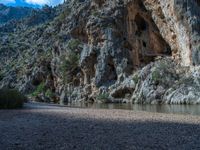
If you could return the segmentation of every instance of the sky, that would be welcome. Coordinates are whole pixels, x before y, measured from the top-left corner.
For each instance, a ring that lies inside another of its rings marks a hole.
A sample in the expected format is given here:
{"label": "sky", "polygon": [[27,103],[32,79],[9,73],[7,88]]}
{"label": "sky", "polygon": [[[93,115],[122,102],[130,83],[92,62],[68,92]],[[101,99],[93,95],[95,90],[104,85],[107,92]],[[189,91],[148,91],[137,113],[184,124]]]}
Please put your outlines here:
{"label": "sky", "polygon": [[63,3],[64,0],[0,0],[0,3],[11,6],[21,6],[36,7],[40,7],[46,4],[51,6],[55,6],[61,3]]}

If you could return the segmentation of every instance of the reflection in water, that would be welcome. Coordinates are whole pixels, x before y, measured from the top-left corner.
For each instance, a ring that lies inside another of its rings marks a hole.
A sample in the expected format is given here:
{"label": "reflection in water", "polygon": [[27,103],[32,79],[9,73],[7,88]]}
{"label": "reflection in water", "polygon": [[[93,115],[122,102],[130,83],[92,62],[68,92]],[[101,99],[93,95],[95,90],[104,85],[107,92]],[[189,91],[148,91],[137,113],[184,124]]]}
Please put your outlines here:
{"label": "reflection in water", "polygon": [[124,109],[128,110],[143,111],[151,112],[166,113],[183,114],[200,115],[200,105],[150,105],[132,104],[115,104],[91,103],[75,103],[71,104],[67,104],[67,106],[73,107],[90,108],[101,109],[99,108],[108,109]]}

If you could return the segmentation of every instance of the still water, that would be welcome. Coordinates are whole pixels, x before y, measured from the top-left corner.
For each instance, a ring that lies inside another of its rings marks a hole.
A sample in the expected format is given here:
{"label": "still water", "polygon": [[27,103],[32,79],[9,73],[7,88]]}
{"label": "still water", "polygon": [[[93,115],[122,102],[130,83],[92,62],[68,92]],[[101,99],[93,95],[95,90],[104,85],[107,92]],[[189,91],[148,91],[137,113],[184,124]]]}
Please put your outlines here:
{"label": "still water", "polygon": [[67,104],[67,106],[72,107],[86,108],[101,109],[121,109],[137,111],[144,111],[151,112],[164,113],[181,114],[199,115],[200,115],[200,105],[150,105],[132,104],[112,104],[90,103],[75,103],[73,104]]}

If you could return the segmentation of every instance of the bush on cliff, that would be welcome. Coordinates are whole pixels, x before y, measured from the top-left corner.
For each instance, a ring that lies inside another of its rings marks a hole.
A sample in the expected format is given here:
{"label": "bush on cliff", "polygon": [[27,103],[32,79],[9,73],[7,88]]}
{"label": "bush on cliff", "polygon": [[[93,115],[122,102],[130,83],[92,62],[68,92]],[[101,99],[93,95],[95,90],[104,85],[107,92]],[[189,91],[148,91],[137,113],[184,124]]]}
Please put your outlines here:
{"label": "bush on cliff", "polygon": [[0,89],[0,109],[8,109],[21,108],[23,107],[23,103],[26,101],[26,97],[16,90],[12,89]]}
{"label": "bush on cliff", "polygon": [[32,94],[33,97],[35,97],[44,92],[45,90],[45,83],[43,82],[41,83],[40,83]]}
{"label": "bush on cliff", "polygon": [[77,48],[78,50],[78,48],[81,43],[79,40],[75,39],[71,39],[68,43],[68,47],[71,51],[75,51]]}
{"label": "bush on cliff", "polygon": [[62,64],[60,66],[60,70],[63,77],[64,84],[65,83],[69,83],[71,82],[73,78],[74,72],[78,67],[79,65],[80,55],[76,53],[73,51],[69,51],[68,55],[67,56],[62,58]]}
{"label": "bush on cliff", "polygon": [[103,94],[96,95],[98,96],[96,98],[98,102],[107,103],[109,102],[109,94],[107,93],[105,93]]}

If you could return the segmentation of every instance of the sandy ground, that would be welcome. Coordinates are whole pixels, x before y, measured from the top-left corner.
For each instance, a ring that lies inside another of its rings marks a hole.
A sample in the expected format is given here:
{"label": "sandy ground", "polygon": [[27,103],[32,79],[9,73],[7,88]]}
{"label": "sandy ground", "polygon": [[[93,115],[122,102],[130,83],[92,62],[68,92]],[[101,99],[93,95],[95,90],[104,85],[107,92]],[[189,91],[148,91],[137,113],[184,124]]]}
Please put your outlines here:
{"label": "sandy ground", "polygon": [[55,105],[37,104],[30,103],[25,105],[25,108],[21,110],[0,110],[0,150],[69,150],[75,149],[82,150],[103,150],[150,149],[172,149],[176,150],[193,149],[200,149],[200,116],[165,114],[143,112],[139,112],[124,110],[87,109],[60,107]]}

